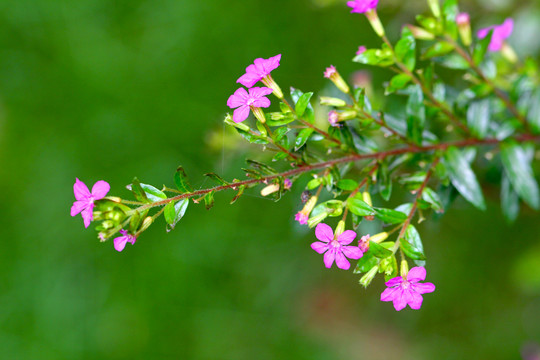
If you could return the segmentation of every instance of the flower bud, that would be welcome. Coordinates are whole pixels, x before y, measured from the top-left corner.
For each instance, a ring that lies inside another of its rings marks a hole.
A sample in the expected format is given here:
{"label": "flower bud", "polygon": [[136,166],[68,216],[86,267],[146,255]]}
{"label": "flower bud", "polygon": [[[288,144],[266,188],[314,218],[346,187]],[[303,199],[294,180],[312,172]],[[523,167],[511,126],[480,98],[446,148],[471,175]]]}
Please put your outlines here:
{"label": "flower bud", "polygon": [[229,114],[227,114],[224,120],[224,122],[228,125],[230,125],[239,129],[247,132],[250,130],[249,126],[241,122],[237,123],[234,122],[231,115]]}
{"label": "flower bud", "polygon": [[375,9],[368,11],[365,14],[373,29],[378,36],[381,37],[385,36],[385,31],[383,26],[379,18]]}
{"label": "flower bud", "polygon": [[308,222],[307,223],[310,229],[314,227],[325,219],[328,215],[326,212],[323,212],[314,217],[309,218]]}
{"label": "flower bud", "polygon": [[373,206],[371,197],[369,192],[366,191],[362,193],[362,197],[363,201],[369,205],[369,206]]}
{"label": "flower bud", "polygon": [[439,0],[428,0],[428,3],[431,9],[431,10],[435,17],[439,18],[441,15],[439,3]]}
{"label": "flower bud", "polygon": [[513,48],[506,42],[504,42],[501,49],[501,53],[510,63],[514,64],[518,62],[518,57]]}
{"label": "flower bud", "polygon": [[414,37],[414,38],[422,40],[432,40],[436,37],[433,34],[419,27],[411,25],[406,25],[406,26],[411,32]]}
{"label": "flower bud", "polygon": [[261,108],[256,107],[252,107],[252,111],[255,116],[261,123],[265,123],[266,122],[265,115]]}
{"label": "flower bud", "polygon": [[324,97],[320,97],[320,103],[321,105],[339,107],[343,107],[347,105],[347,103],[343,100],[338,98],[332,97],[326,97],[322,96]]}
{"label": "flower bud", "polygon": [[280,99],[283,99],[283,93],[281,89],[278,84],[274,81],[271,75],[266,75],[262,80],[263,84],[272,89],[275,96]]}
{"label": "flower bud", "polygon": [[110,220],[106,220],[102,222],[101,225],[103,228],[104,229],[110,229],[114,227],[116,225],[114,221]]}
{"label": "flower bud", "polygon": [[336,238],[344,232],[345,228],[345,223],[342,219],[338,224],[335,230],[334,235]]}
{"label": "flower bud", "polygon": [[359,247],[362,252],[365,253],[369,250],[370,241],[370,237],[371,238],[369,234],[365,234],[367,235],[362,236],[360,240],[359,241]]}
{"label": "flower bud", "polygon": [[[299,222],[299,223],[303,225],[308,224],[309,215],[315,206],[318,200],[318,196],[313,196],[307,201],[302,210],[298,212],[295,216],[295,220]],[[325,214],[326,218],[327,214]]]}
{"label": "flower bud", "polygon": [[371,235],[370,241],[377,243],[380,243],[387,239],[389,235],[387,232],[383,232],[376,234],[372,236]]}
{"label": "flower bud", "polygon": [[465,46],[470,46],[472,41],[470,22],[470,18],[468,13],[459,13],[456,17],[456,21],[458,28],[461,40]]}
{"label": "flower bud", "polygon": [[404,258],[401,262],[400,270],[400,274],[402,277],[406,277],[409,270],[408,263]]}
{"label": "flower bud", "polygon": [[271,184],[265,187],[261,190],[261,196],[263,196],[265,197],[269,195],[278,191],[279,189],[279,184],[274,184]]}
{"label": "flower bud", "polygon": [[282,120],[286,118],[287,116],[281,112],[273,112],[268,114],[272,120]]}
{"label": "flower bud", "polygon": [[359,283],[366,288],[370,284],[377,273],[378,269],[378,266],[375,266],[372,268],[360,279]]}
{"label": "flower bud", "polygon": [[142,232],[146,230],[153,222],[153,219],[150,215],[143,220],[141,227],[139,231]]}
{"label": "flower bud", "polygon": [[329,66],[324,73],[324,77],[330,79],[336,86],[339,90],[345,93],[349,93],[350,91],[349,87],[333,65]]}

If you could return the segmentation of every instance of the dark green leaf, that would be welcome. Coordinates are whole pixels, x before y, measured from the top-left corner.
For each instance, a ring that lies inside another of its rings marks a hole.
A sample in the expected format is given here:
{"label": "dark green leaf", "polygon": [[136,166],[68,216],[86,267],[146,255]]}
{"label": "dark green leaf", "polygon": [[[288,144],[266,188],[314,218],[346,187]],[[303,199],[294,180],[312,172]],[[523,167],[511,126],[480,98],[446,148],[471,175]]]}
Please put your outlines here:
{"label": "dark green leaf", "polygon": [[490,103],[489,99],[482,99],[484,100],[475,101],[471,103],[467,111],[467,122],[472,134],[481,139],[485,138],[486,135],[489,128],[490,118]]}
{"label": "dark green leaf", "polygon": [[447,54],[454,50],[454,45],[448,42],[444,41],[438,41],[431,46],[425,50],[422,56],[422,59],[426,60],[435,57],[439,57]]}
{"label": "dark green leaf", "polygon": [[412,78],[407,74],[401,74],[395,75],[390,81],[390,82],[386,90],[386,94],[389,94],[401,89],[402,89],[410,82]]}
{"label": "dark green leaf", "polygon": [[185,198],[176,202],[171,202],[165,207],[164,212],[165,219],[168,225],[168,231],[173,230],[179,220],[181,220],[185,213],[189,204],[189,199]]}
{"label": "dark green leaf", "polygon": [[409,97],[406,109],[407,117],[407,137],[414,141],[417,145],[422,145],[424,127],[426,118],[423,94],[421,87],[419,85],[415,85]]}
{"label": "dark green leaf", "polygon": [[505,170],[505,172],[513,186],[513,187],[521,199],[534,209],[538,209],[540,204],[538,185],[534,177],[533,171],[531,167],[531,162],[523,148],[519,145],[513,142],[506,142],[501,145],[501,157]]}
{"label": "dark green leaf", "polygon": [[300,149],[307,141],[311,135],[314,131],[314,129],[312,128],[305,128],[300,131],[295,141],[295,149],[296,151]]}
{"label": "dark green leaf", "polygon": [[401,240],[400,244],[402,249],[407,257],[413,260],[424,260],[426,259],[424,254],[423,245],[420,237],[416,229],[413,225],[409,225],[406,231],[404,236]]}
{"label": "dark green leaf", "polygon": [[410,71],[414,70],[416,63],[416,42],[414,37],[410,29],[405,26],[402,30],[402,34],[401,38],[396,45],[395,49],[395,53],[398,60],[406,66]]}
{"label": "dark green leaf", "polygon": [[[313,107],[309,102],[308,100],[307,106],[306,106],[304,111],[303,112],[302,118],[306,120],[312,124],[315,120],[315,115]],[[297,89],[291,87],[291,96],[295,104],[297,104],[300,100],[304,94],[303,92]]]}
{"label": "dark green leaf", "polygon": [[138,201],[146,203],[151,202],[147,197],[145,192],[141,186],[141,185],[140,181],[136,178],[135,177],[132,183],[133,184],[128,185],[127,188],[132,191],[135,197]]}
{"label": "dark green leaf", "polygon": [[245,139],[254,144],[264,144],[262,145],[268,144],[268,141],[266,137],[261,136],[252,134],[252,133],[236,128],[237,132]]}
{"label": "dark green leaf", "polygon": [[374,256],[380,259],[384,259],[388,257],[393,255],[393,252],[377,243],[373,242],[370,242],[368,251],[372,253],[373,255]]}
{"label": "dark green leaf", "polygon": [[148,199],[153,202],[159,201],[167,198],[166,194],[151,185],[141,183],[140,185],[144,191]]}
{"label": "dark green leaf", "polygon": [[339,188],[346,191],[353,191],[358,187],[358,183],[354,180],[350,179],[343,179],[338,181],[337,186]]}
{"label": "dark green leaf", "polygon": [[229,185],[229,182],[228,182],[218,175],[214,173],[207,173],[203,175],[206,176],[217,182],[218,184],[223,185]]}
{"label": "dark green leaf", "polygon": [[428,187],[425,187],[422,193],[422,199],[431,205],[431,208],[437,212],[443,212],[443,206],[439,196],[435,191]]}
{"label": "dark green leaf", "polygon": [[472,58],[475,65],[479,65],[485,58],[487,50],[491,41],[492,36],[493,32],[491,29],[488,34],[485,38],[479,40],[475,45]]}
{"label": "dark green leaf", "polygon": [[453,185],[465,199],[481,210],[485,210],[485,203],[481,188],[473,171],[463,152],[454,147],[449,147],[444,157],[444,161]]}
{"label": "dark green leaf", "polygon": [[287,133],[290,129],[287,127],[281,127],[277,129],[276,129],[273,134],[273,139],[275,142],[279,142]]}
{"label": "dark green leaf", "polygon": [[375,215],[375,210],[369,205],[361,199],[361,194],[357,194],[356,196],[348,199],[347,202],[347,206],[350,211],[354,214],[358,215],[359,216],[368,216]]}
{"label": "dark green leaf", "polygon": [[377,218],[385,223],[392,224],[396,224],[403,223],[407,219],[407,215],[402,212],[394,210],[382,208],[375,208],[376,214],[375,213],[376,218]]}
{"label": "dark green leaf", "polygon": [[181,166],[179,167],[178,167],[176,172],[174,176],[174,180],[175,184],[179,191],[183,192],[184,193],[188,193],[193,191],[191,185],[190,185],[186,174],[182,166]]}
{"label": "dark green leaf", "polygon": [[310,93],[305,93],[299,97],[299,98],[296,103],[295,108],[296,113],[298,117],[302,117],[307,107],[310,103],[310,100],[313,95],[313,92],[308,92]]}
{"label": "dark green leaf", "polygon": [[356,267],[354,271],[355,274],[358,274],[366,272],[378,264],[378,259],[374,256],[373,252],[367,251],[358,262]]}
{"label": "dark green leaf", "polygon": [[520,206],[519,201],[519,196],[512,187],[507,175],[503,173],[501,184],[501,205],[503,214],[505,218],[508,223],[512,223],[516,220],[519,213]]}

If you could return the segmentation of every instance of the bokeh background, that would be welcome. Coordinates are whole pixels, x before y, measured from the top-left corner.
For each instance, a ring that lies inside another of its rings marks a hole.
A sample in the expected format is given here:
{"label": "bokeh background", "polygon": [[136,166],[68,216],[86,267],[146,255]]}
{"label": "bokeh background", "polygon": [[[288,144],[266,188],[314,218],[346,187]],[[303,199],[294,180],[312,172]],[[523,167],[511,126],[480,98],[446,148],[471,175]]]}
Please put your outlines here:
{"label": "bokeh background", "polygon": [[[350,61],[359,45],[379,45],[363,16],[350,14],[342,0],[204,1],[176,0],[2,0],[0,4],[0,358],[7,359],[390,359],[535,359],[540,339],[540,272],[539,215],[525,208],[516,224],[507,226],[499,212],[497,179],[485,186],[489,209],[483,213],[458,200],[444,217],[420,225],[429,262],[428,280],[438,285],[436,293],[426,296],[422,310],[395,312],[391,304],[378,301],[384,284],[379,279],[365,291],[352,272],[324,269],[321,256],[309,249],[314,234],[292,223],[292,214],[299,209],[300,187],[295,188],[278,203],[262,199],[254,191],[229,207],[230,194],[218,194],[216,205],[210,212],[193,205],[175,231],[167,234],[161,220],[122,253],[115,252],[111,242],[100,244],[92,230],[84,230],[81,218],[69,217],[75,176],[90,184],[103,178],[111,184],[113,194],[129,196],[124,187],[135,176],[153,185],[171,184],[175,167],[184,165],[197,188],[209,185],[200,174],[215,171],[229,178],[240,177],[244,151],[259,159],[259,150],[235,146],[240,140],[225,135],[222,121],[228,96],[237,88],[235,81],[254,58],[283,54],[282,64],[274,76],[282,86],[318,91],[328,86],[321,74],[330,63],[351,76],[360,67]],[[537,57],[540,47],[540,5],[534,1],[486,0],[475,2],[462,0],[461,9],[472,11],[476,29],[514,15],[517,29],[511,40],[520,54]],[[413,21],[415,12],[428,10],[424,1],[381,1],[380,14],[394,39],[403,23]],[[392,74],[370,69],[376,94]]]}

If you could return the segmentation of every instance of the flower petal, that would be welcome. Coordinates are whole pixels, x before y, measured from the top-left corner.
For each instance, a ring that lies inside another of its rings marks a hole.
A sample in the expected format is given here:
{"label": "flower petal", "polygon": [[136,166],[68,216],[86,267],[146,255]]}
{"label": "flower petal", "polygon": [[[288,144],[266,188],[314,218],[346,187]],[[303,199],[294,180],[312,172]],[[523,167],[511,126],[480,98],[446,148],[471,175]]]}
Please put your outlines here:
{"label": "flower petal", "polygon": [[275,69],[280,66],[281,54],[279,54],[277,55],[269,58],[267,62],[266,66],[269,71],[269,72],[274,70]]}
{"label": "flower petal", "polygon": [[333,236],[333,231],[331,227],[324,223],[319,223],[316,228],[315,230],[315,234],[317,239],[323,242],[328,242],[333,240],[334,234]]}
{"label": "flower petal", "polygon": [[271,104],[270,100],[267,98],[265,96],[254,101],[251,105],[255,107],[262,108],[268,108]]}
{"label": "flower petal", "polygon": [[266,87],[255,87],[250,89],[249,90],[249,95],[250,95],[255,98],[259,98],[263,97],[272,93],[274,91],[270,88]]}
{"label": "flower petal", "polygon": [[89,204],[88,201],[79,201],[79,200],[74,202],[71,208],[71,216],[75,216],[85,209],[88,205]]}
{"label": "flower petal", "polygon": [[319,242],[315,242],[311,244],[311,248],[318,253],[321,254],[328,250],[329,245],[327,243]]}
{"label": "flower petal", "polygon": [[94,198],[94,200],[99,200],[105,197],[109,191],[110,190],[110,186],[106,181],[100,180],[93,185],[92,190],[91,192]]}
{"label": "flower petal", "polygon": [[341,250],[345,256],[351,259],[355,259],[355,260],[359,259],[363,256],[363,252],[361,251],[359,247],[355,246],[344,246],[340,248],[342,249]]}
{"label": "flower petal", "polygon": [[357,235],[355,231],[349,230],[347,230],[338,236],[337,241],[342,245],[348,245],[355,239]]}
{"label": "flower petal", "polygon": [[256,83],[262,79],[262,77],[256,73],[252,72],[246,72],[246,74],[242,75],[237,81],[237,83],[239,83],[249,88],[253,87]]}
{"label": "flower petal", "polygon": [[503,38],[503,39],[507,39],[512,34],[514,25],[514,22],[512,18],[507,18],[499,28],[499,36]]}
{"label": "flower petal", "polygon": [[240,88],[235,91],[235,93],[228,98],[227,105],[231,108],[236,108],[240,106],[245,105],[249,96],[247,91],[243,88]]}
{"label": "flower petal", "polygon": [[250,111],[250,109],[248,106],[244,105],[239,107],[233,112],[233,121],[236,123],[242,122],[242,121],[246,120],[249,115]]}
{"label": "flower petal", "polygon": [[73,188],[76,200],[84,200],[90,197],[92,195],[91,194],[87,186],[81,181],[77,178]]}
{"label": "flower petal", "polygon": [[117,251],[121,252],[125,247],[128,240],[128,236],[122,236],[120,237],[116,237],[114,240],[114,246]]}
{"label": "flower petal", "polygon": [[84,223],[85,228],[88,228],[90,224],[93,219],[93,212],[94,204],[92,203],[90,203],[81,213]]}
{"label": "flower petal", "polygon": [[422,294],[434,292],[436,287],[435,286],[433,283],[416,283],[411,285],[413,289],[413,290],[420,294]]}
{"label": "flower petal", "polygon": [[350,267],[350,263],[344,255],[340,250],[336,250],[335,260],[336,262],[337,267],[344,270],[348,270]]}
{"label": "flower petal", "polygon": [[396,277],[395,277],[386,282],[385,285],[389,287],[394,287],[401,284],[403,282],[403,278],[400,276]]}
{"label": "flower petal", "polygon": [[391,301],[393,301],[397,291],[400,291],[400,288],[398,287],[394,288],[387,288],[381,293],[380,300],[384,302]]}
{"label": "flower petal", "polygon": [[426,276],[426,271],[424,267],[412,267],[414,268],[410,269],[407,275],[407,280],[410,282],[416,282],[425,280]]}
{"label": "flower petal", "polygon": [[398,311],[399,311],[406,307],[407,303],[407,299],[406,298],[405,293],[402,288],[398,288],[398,290],[394,296],[393,301],[394,308]]}
{"label": "flower petal", "polygon": [[326,267],[327,268],[331,268],[336,256],[335,253],[336,253],[335,248],[330,248],[324,255],[324,263]]}
{"label": "flower petal", "polygon": [[407,302],[411,308],[411,309],[418,310],[420,309],[422,304],[423,300],[422,296],[416,292],[409,289],[408,291],[407,289]]}

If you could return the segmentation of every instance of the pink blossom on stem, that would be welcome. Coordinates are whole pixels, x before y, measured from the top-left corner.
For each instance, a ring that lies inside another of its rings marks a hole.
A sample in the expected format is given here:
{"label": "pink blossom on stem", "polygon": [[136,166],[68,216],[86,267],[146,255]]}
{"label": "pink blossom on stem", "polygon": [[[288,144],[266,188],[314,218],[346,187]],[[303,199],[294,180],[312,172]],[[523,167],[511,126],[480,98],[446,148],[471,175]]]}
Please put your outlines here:
{"label": "pink blossom on stem", "polygon": [[398,312],[409,305],[411,309],[419,310],[423,300],[421,294],[430,293],[435,290],[435,285],[431,283],[420,283],[420,281],[424,281],[426,276],[426,271],[424,267],[414,267],[408,271],[406,277],[400,276],[391,279],[385,283],[388,288],[384,290],[380,297],[381,301],[393,301],[393,305]]}
{"label": "pink blossom on stem", "polygon": [[365,46],[359,46],[358,51],[357,49],[356,55],[360,55],[364,53],[367,49]]}
{"label": "pink blossom on stem", "polygon": [[352,8],[351,13],[365,13],[376,8],[379,0],[354,0],[352,1],[348,1],[346,5]]}
{"label": "pink blossom on stem", "polygon": [[330,268],[335,261],[338,268],[345,270],[350,269],[350,264],[347,258],[354,259],[359,259],[364,255],[358,246],[348,246],[357,236],[356,232],[350,230],[346,230],[335,238],[332,228],[326,224],[321,223],[316,226],[315,234],[319,242],[315,242],[311,244],[311,248],[320,254],[324,254],[324,263],[327,268]]}
{"label": "pink blossom on stem", "polygon": [[334,127],[338,127],[339,115],[337,111],[333,110],[329,112],[328,116],[328,120],[331,126]]}
{"label": "pink blossom on stem", "polygon": [[360,240],[359,241],[359,247],[363,253],[367,252],[369,249],[370,242],[370,238],[371,238],[369,234],[362,236]]}
{"label": "pink blossom on stem", "polygon": [[125,247],[128,242],[134,245],[136,241],[136,237],[135,236],[130,234],[125,230],[120,230],[120,234],[123,236],[117,237],[114,240],[114,246],[117,251],[121,252]]}
{"label": "pink blossom on stem", "polygon": [[492,29],[493,31],[492,37],[488,48],[490,52],[495,52],[501,50],[506,39],[512,34],[514,23],[513,19],[508,18],[500,25],[491,26],[486,28],[480,29],[477,34],[480,39],[485,38]]}
{"label": "pink blossom on stem", "polygon": [[305,212],[300,211],[299,212],[295,214],[295,221],[298,221],[300,225],[305,225],[308,223],[309,215],[304,213]]}
{"label": "pink blossom on stem", "polygon": [[464,13],[459,13],[456,17],[456,23],[459,25],[468,24],[470,21],[470,17],[468,13],[462,12]]}
{"label": "pink blossom on stem", "polygon": [[324,77],[330,79],[331,79],[332,76],[337,73],[337,69],[333,65],[329,65],[331,66],[327,68],[326,69],[324,73]]}
{"label": "pink blossom on stem", "polygon": [[292,181],[290,179],[286,178],[285,180],[284,178],[283,185],[284,183],[284,188],[288,190],[289,189],[292,187]]}
{"label": "pink blossom on stem", "polygon": [[275,56],[268,59],[258,58],[254,60],[254,64],[249,65],[246,69],[246,73],[239,78],[237,82],[249,88],[253,87],[258,81],[262,80],[266,77],[270,75],[270,73],[280,65],[281,54]]}
{"label": "pink blossom on stem", "polygon": [[95,201],[104,198],[110,189],[110,185],[105,181],[101,180],[95,183],[92,188],[91,193],[87,186],[77,178],[73,188],[76,200],[71,207],[71,216],[75,216],[80,213],[83,219],[85,228],[87,229],[93,219],[93,210]]}
{"label": "pink blossom on stem", "polygon": [[266,108],[270,106],[270,100],[264,96],[271,94],[274,90],[264,87],[256,87],[249,89],[249,93],[243,88],[237,89],[234,94],[229,97],[227,104],[230,108],[235,108],[233,115],[233,122],[238,123],[244,121],[249,116],[250,110],[254,111],[258,108]]}

